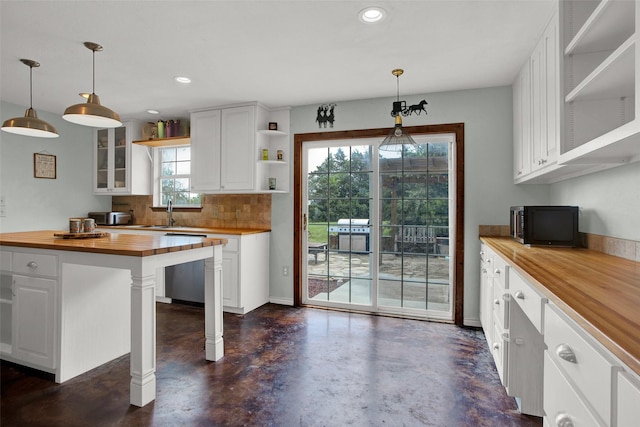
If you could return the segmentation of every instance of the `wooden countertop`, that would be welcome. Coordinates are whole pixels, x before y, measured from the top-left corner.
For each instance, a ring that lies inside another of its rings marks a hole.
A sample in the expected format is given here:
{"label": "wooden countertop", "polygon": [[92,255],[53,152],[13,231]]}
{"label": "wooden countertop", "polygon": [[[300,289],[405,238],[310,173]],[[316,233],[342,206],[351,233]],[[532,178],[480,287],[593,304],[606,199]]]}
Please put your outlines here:
{"label": "wooden countertop", "polygon": [[564,248],[530,247],[517,243],[512,238],[496,237],[479,238],[500,255],[545,296],[640,376],[640,263],[583,248]]}
{"label": "wooden countertop", "polygon": [[54,234],[61,231],[49,230],[38,231],[5,233],[0,233],[0,245],[56,250],[86,252],[142,257],[224,244],[228,243],[226,239],[206,238],[191,236],[177,236],[122,234],[110,234],[106,237],[78,239],[64,239],[55,237]]}
{"label": "wooden countertop", "polygon": [[159,225],[129,225],[107,226],[97,226],[100,230],[119,229],[124,229],[132,231],[138,230],[161,231],[175,233],[223,234],[228,235],[245,235],[262,233],[272,231],[269,229],[256,229],[234,228],[218,228],[202,227],[180,226],[171,227]]}

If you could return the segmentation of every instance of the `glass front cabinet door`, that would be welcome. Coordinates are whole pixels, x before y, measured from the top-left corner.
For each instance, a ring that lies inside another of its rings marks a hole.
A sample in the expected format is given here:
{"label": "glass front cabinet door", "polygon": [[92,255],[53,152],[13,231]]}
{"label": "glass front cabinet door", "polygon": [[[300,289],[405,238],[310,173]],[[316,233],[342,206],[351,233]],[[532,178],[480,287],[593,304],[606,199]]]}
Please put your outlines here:
{"label": "glass front cabinet door", "polygon": [[151,164],[151,158],[147,147],[132,144],[132,140],[138,136],[141,127],[136,123],[128,123],[121,127],[110,129],[99,129],[95,131],[94,180],[94,194],[111,194],[115,193],[126,194],[151,194],[150,180]]}

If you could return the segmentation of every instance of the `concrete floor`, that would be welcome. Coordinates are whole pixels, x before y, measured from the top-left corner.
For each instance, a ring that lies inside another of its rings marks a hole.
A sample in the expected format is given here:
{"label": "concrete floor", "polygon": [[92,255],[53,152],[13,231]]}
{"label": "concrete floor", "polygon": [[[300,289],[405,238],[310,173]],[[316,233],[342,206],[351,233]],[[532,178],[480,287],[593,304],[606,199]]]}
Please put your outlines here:
{"label": "concrete floor", "polygon": [[46,375],[5,362],[1,364],[0,426],[4,427],[201,426],[439,426],[463,427],[468,426],[542,426],[542,419],[517,414],[515,399],[507,396],[500,382],[482,331],[445,324],[306,308],[297,308],[268,304],[244,316],[224,314],[225,357],[216,363],[204,361],[204,309],[158,303],[157,308],[157,399],[141,409],[129,405],[129,356],[124,356],[62,384],[56,384]]}

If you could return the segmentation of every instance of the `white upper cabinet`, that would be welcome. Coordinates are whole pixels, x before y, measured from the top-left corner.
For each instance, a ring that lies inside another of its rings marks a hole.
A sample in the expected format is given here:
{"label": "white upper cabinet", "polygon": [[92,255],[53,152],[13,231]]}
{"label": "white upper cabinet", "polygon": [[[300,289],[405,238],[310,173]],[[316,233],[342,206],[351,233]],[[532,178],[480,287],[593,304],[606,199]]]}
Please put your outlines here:
{"label": "white upper cabinet", "polygon": [[521,70],[513,84],[514,136],[514,179],[517,180],[529,174],[531,170],[531,95],[530,72],[529,60]]}
{"label": "white upper cabinet", "polygon": [[136,122],[126,122],[122,127],[95,130],[94,153],[94,194],[101,195],[110,195],[114,194],[127,195],[152,195],[152,162],[148,147],[132,144],[132,140],[141,138],[141,125]]}
{"label": "white upper cabinet", "polygon": [[[518,157],[514,158],[515,183],[550,183],[625,164],[640,161],[640,120],[635,112],[640,111],[640,43],[637,29],[640,25],[640,0],[560,0],[557,21],[556,41],[548,27],[530,60],[531,66],[531,171],[523,170]],[[547,84],[546,94],[536,88],[544,86],[536,79],[543,76],[542,68],[546,69],[547,83],[554,81],[549,73],[555,68],[557,88]],[[521,107],[514,103],[514,131],[518,133]],[[558,64],[547,63],[545,67],[540,60],[541,43],[545,45],[547,62],[554,58]],[[514,143],[515,152],[520,153],[520,141],[516,133]],[[514,83],[514,101],[516,96],[519,76]],[[547,123],[535,121],[539,117],[546,119]],[[558,53],[554,56],[548,54],[554,49]],[[555,101],[557,93],[560,97],[558,105]]]}
{"label": "white upper cabinet", "polygon": [[516,183],[524,182],[556,168],[560,133],[559,127],[560,110],[558,35],[558,16],[555,12],[530,57],[513,83],[514,102],[514,178]]}
{"label": "white upper cabinet", "polygon": [[[218,108],[191,113],[192,186],[193,191],[205,193],[248,193],[289,192],[289,175],[284,154],[288,147],[289,108],[272,112],[255,103],[250,105]],[[277,122],[281,130],[268,130],[268,122]],[[263,159],[263,150],[267,150],[270,155]],[[275,184],[275,189],[270,189],[270,183]],[[282,159],[277,158],[280,151]]]}

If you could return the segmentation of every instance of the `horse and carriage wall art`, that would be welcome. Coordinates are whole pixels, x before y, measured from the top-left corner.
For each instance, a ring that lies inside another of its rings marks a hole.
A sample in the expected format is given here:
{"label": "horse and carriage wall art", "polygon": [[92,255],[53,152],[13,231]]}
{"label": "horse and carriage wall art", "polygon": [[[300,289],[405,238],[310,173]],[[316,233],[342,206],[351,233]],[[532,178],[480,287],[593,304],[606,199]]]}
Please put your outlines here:
{"label": "horse and carriage wall art", "polygon": [[[426,109],[427,101],[423,99],[417,104],[406,106],[406,101],[393,101],[393,108],[390,114],[393,118],[400,114],[405,117],[406,117],[414,113],[419,116],[423,111],[428,114]],[[318,107],[316,121],[320,128],[327,128],[327,123],[332,129],[335,121],[335,110],[336,104],[332,103],[330,104],[322,104]]]}

